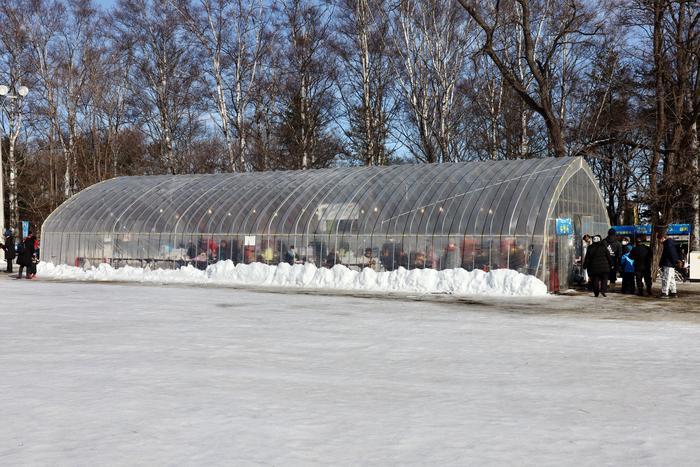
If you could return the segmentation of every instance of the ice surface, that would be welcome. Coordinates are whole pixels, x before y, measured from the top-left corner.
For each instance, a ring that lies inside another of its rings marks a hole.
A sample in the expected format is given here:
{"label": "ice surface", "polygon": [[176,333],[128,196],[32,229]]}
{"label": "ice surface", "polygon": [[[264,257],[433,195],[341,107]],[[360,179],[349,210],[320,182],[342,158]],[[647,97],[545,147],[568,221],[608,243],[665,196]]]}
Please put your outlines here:
{"label": "ice surface", "polygon": [[[227,288],[23,281],[0,278],[0,465],[397,465],[628,465],[691,466],[700,458],[700,324],[665,321],[634,321],[498,312],[508,300],[491,298],[491,307],[342,297],[259,293]],[[586,297],[550,297],[536,300],[552,306],[570,300],[599,303]]]}
{"label": "ice surface", "polygon": [[536,277],[508,269],[499,269],[486,272],[479,270],[467,271],[463,269],[453,269],[438,271],[430,269],[419,269],[407,270],[403,268],[389,272],[376,272],[367,267],[360,272],[336,264],[332,269],[318,268],[311,263],[290,265],[285,262],[275,266],[258,263],[234,265],[232,261],[223,261],[209,266],[205,272],[189,266],[178,269],[154,270],[126,266],[116,269],[105,263],[86,269],[65,265],[55,265],[43,262],[38,265],[38,275],[45,278],[93,281],[111,281],[202,284],[207,283],[237,285],[246,285],[376,291],[399,291],[429,293],[445,293],[457,295],[532,296],[543,296],[548,293],[545,284]]}

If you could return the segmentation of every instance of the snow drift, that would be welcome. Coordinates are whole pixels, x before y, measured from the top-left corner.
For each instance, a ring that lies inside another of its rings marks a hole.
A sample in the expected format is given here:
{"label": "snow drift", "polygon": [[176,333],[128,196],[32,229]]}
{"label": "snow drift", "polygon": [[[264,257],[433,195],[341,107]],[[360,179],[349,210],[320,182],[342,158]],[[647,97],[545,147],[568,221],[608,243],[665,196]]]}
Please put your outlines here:
{"label": "snow drift", "polygon": [[431,269],[417,269],[409,270],[402,268],[389,272],[379,272],[366,268],[360,272],[352,270],[342,265],[336,265],[332,269],[318,268],[311,263],[292,265],[282,263],[275,266],[258,263],[235,265],[229,260],[210,265],[205,272],[190,266],[172,270],[126,267],[116,269],[105,263],[88,269],[42,262],[38,266],[38,275],[43,278],[89,281],[114,281],[160,283],[213,284],[344,290],[355,290],[385,292],[391,291],[402,292],[437,293],[460,295],[540,296],[548,294],[544,283],[535,277],[507,269],[499,269],[486,272],[479,270],[467,271],[461,268],[438,271]]}

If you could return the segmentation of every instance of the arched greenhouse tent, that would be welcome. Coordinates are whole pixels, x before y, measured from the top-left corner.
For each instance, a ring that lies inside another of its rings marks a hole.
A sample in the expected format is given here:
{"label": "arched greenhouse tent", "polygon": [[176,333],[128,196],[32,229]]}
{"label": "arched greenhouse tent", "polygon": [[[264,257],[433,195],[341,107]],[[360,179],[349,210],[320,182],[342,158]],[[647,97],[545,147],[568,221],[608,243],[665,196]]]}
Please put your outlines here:
{"label": "arched greenhouse tent", "polygon": [[[55,263],[74,264],[109,262],[114,266],[131,265],[172,268],[191,263],[201,268],[219,260],[278,263],[292,245],[299,259],[319,266],[341,264],[354,268],[372,267],[378,270],[392,270],[401,267],[442,269],[460,267],[468,269],[510,268],[539,277],[554,291],[569,284],[575,256],[580,255],[580,236],[585,233],[604,233],[609,225],[604,203],[588,165],[580,158],[545,158],[539,159],[370,167],[349,167],[300,171],[195,175],[117,177],[89,187],[66,201],[47,218],[42,227],[42,260]],[[557,219],[570,220],[570,233],[557,227]]]}

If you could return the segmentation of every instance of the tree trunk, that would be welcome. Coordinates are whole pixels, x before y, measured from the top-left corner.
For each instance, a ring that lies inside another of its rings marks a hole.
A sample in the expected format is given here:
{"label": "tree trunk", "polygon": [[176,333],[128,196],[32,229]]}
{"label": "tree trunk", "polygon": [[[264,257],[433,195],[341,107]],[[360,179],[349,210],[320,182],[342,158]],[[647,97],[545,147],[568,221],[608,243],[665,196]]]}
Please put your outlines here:
{"label": "tree trunk", "polygon": [[236,71],[236,92],[235,96],[236,102],[236,110],[237,142],[237,159],[234,165],[238,167],[238,169],[242,171],[245,164],[245,148],[246,144],[244,123],[244,118],[245,106],[243,100],[242,82],[243,78],[241,72],[243,47],[241,39],[239,35]]}
{"label": "tree trunk", "polygon": [[691,139],[690,143],[692,162],[695,176],[694,191],[692,195],[692,208],[693,220],[692,227],[693,233],[690,248],[693,251],[700,251],[700,147],[698,143],[698,138],[697,123],[693,122],[690,133]]}
{"label": "tree trunk", "polygon": [[17,169],[15,153],[17,135],[11,134],[9,135],[8,166],[8,196],[10,215],[10,221],[9,225],[15,228],[19,228],[18,186],[17,188]]}
{"label": "tree trunk", "polygon": [[368,6],[366,0],[359,0],[356,6],[356,14],[358,29],[359,52],[361,64],[362,86],[362,107],[364,123],[365,139],[365,148],[364,161],[365,165],[372,165],[379,159],[375,153],[373,120],[371,103],[372,101],[370,77],[369,46],[367,26]]}
{"label": "tree trunk", "polygon": [[653,51],[656,109],[656,123],[652,153],[652,159],[649,171],[650,178],[649,203],[651,208],[652,236],[651,242],[652,256],[652,267],[654,279],[658,273],[658,266],[660,258],[660,253],[656,236],[657,227],[660,222],[659,210],[663,208],[659,200],[658,169],[661,158],[661,145],[663,141],[666,127],[665,107],[663,29],[665,4],[663,0],[656,0],[654,4],[653,39]]}
{"label": "tree trunk", "polygon": [[301,139],[302,155],[301,166],[302,170],[308,169],[309,157],[307,147],[307,122],[306,103],[307,95],[306,82],[307,78],[304,71],[303,73],[302,71],[300,93],[300,103]]}
{"label": "tree trunk", "polygon": [[229,125],[229,117],[223,85],[223,79],[221,71],[221,66],[219,58],[215,56],[212,60],[212,64],[214,71],[216,86],[217,101],[219,114],[221,121],[221,127],[227,147],[229,162],[229,169],[232,173],[236,171],[236,156],[232,136]]}

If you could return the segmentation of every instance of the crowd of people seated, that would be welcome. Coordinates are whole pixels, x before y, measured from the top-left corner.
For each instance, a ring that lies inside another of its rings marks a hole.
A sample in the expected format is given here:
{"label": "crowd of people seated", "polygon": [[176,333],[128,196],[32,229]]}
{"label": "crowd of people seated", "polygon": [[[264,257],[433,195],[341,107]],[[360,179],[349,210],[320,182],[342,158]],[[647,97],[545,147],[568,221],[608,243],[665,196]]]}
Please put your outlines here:
{"label": "crowd of people seated", "polygon": [[391,241],[384,242],[381,247],[359,247],[355,250],[346,241],[331,245],[323,241],[315,240],[301,247],[287,243],[280,239],[272,240],[262,239],[258,245],[242,245],[239,239],[219,239],[203,236],[199,239],[187,241],[176,249],[165,248],[172,253],[178,252],[168,259],[176,261],[178,265],[190,265],[204,270],[208,265],[221,261],[230,260],[234,262],[276,264],[283,262],[294,264],[312,263],[319,267],[331,268],[339,264],[358,269],[369,267],[379,271],[392,271],[401,267],[407,269],[442,269],[463,268],[468,270],[477,269],[488,271],[492,269],[507,268],[528,272],[534,247],[527,248],[513,240],[487,241],[482,243],[476,240],[466,239],[461,242],[448,242],[440,249],[429,245],[424,248],[405,248],[402,243]]}

